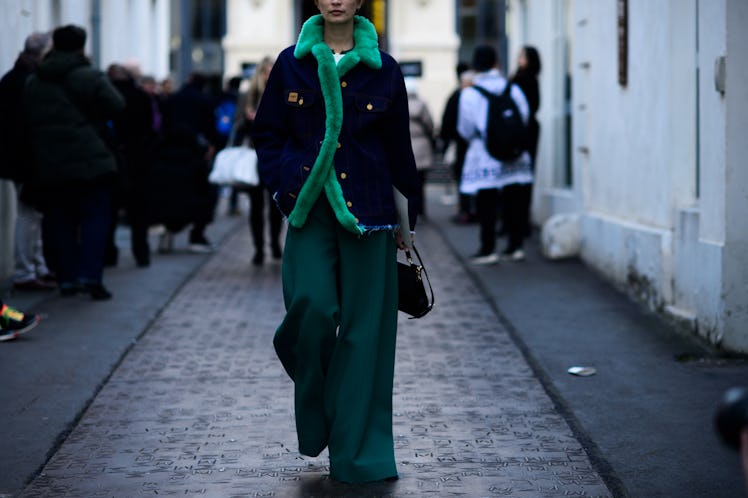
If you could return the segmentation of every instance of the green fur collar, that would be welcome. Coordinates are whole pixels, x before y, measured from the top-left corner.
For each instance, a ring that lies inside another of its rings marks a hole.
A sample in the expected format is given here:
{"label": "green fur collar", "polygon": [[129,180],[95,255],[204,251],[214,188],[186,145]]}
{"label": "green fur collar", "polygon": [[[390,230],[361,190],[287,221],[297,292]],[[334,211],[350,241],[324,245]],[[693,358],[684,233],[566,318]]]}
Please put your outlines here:
{"label": "green fur collar", "polygon": [[[379,50],[377,33],[372,23],[363,16],[354,16],[354,48],[346,54],[339,64],[339,71],[343,74],[356,65],[359,61],[374,69],[380,69],[382,65],[381,55]],[[314,47],[319,44],[324,44],[324,21],[322,15],[318,14],[308,19],[303,25],[295,48],[294,55],[298,60],[313,52]],[[343,62],[347,62],[344,67]]]}
{"label": "green fur collar", "polygon": [[321,147],[310,174],[299,194],[294,208],[288,217],[289,224],[298,228],[303,226],[312,207],[318,198],[323,188],[339,222],[348,230],[357,234],[363,233],[363,229],[358,223],[354,215],[348,210],[341,187],[337,179],[333,165],[343,118],[342,98],[339,79],[360,62],[374,69],[381,69],[382,63],[375,27],[365,18],[357,15],[354,20],[354,48],[345,54],[337,65],[330,49],[324,42],[324,22],[321,14],[310,18],[303,26],[293,55],[299,60],[312,53],[318,63],[318,73],[326,111],[325,134]]}

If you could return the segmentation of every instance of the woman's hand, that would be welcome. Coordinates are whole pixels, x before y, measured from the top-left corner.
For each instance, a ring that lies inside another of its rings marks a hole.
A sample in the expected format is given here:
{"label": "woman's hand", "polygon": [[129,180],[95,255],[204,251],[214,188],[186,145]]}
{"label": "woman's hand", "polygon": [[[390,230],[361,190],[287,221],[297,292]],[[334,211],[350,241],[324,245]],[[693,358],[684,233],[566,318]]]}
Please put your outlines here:
{"label": "woman's hand", "polygon": [[[406,246],[405,240],[402,235],[402,232],[400,228],[397,228],[395,232],[396,242],[398,249],[403,250],[407,249],[407,244]],[[408,235],[411,241],[411,246],[414,241],[414,234],[411,232],[409,232]]]}

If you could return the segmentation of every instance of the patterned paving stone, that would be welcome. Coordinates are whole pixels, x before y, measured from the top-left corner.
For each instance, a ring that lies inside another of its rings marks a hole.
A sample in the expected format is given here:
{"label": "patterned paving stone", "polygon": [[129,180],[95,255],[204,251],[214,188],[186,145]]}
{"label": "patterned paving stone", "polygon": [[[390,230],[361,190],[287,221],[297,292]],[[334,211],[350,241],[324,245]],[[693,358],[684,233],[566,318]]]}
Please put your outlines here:
{"label": "patterned paving stone", "polygon": [[183,288],[118,367],[65,442],[21,497],[127,497],[150,496],[282,497],[345,496],[446,496],[535,498],[568,496],[611,497],[581,446],[486,301],[434,230],[419,226],[418,243],[426,261],[437,298],[437,307],[423,320],[400,319],[394,393],[394,428],[399,481],[351,486],[329,480],[326,453],[316,458],[302,457],[296,450],[291,384],[272,351],[271,337],[283,314],[279,265],[250,266],[247,230],[238,231]]}

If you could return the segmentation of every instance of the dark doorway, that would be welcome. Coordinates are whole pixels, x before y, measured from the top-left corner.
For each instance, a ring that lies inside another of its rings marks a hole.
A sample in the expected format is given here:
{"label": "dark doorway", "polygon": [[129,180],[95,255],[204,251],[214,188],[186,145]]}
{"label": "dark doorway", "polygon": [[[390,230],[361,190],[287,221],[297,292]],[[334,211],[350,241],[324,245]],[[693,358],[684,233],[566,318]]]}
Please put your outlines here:
{"label": "dark doorway", "polygon": [[498,50],[501,67],[508,68],[506,32],[505,28],[506,0],[457,0],[457,30],[461,40],[461,44],[458,55],[460,60],[471,61],[474,47],[481,44],[491,44]]}

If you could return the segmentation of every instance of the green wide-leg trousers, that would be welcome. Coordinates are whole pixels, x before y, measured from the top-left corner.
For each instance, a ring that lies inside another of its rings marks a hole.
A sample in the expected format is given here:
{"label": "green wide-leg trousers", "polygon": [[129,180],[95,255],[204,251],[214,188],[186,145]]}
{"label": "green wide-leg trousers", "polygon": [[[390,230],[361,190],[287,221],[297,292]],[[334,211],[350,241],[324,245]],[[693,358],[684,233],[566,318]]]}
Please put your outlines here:
{"label": "green wide-leg trousers", "polygon": [[392,429],[392,396],[397,320],[397,278],[395,241],[390,231],[371,232],[360,237],[345,230],[337,221],[323,193],[312,210],[303,228],[289,227],[285,244],[282,273],[284,299],[287,313],[274,338],[275,349],[286,371],[294,381],[296,426],[300,453],[316,457],[327,445],[329,450],[331,478],[345,482],[367,482],[397,476]]}

